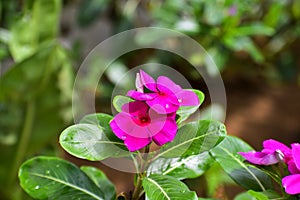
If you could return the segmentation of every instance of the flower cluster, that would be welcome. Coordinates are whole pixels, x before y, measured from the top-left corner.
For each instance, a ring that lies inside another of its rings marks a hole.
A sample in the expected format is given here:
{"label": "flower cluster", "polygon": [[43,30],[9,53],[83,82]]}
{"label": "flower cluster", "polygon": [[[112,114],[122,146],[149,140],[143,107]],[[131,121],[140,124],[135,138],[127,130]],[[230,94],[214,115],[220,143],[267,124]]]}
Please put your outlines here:
{"label": "flower cluster", "polygon": [[135,101],[127,103],[122,106],[122,112],[118,113],[110,123],[110,126],[117,137],[123,140],[127,148],[131,151],[136,151],[148,145],[153,141],[158,145],[162,145],[173,140],[175,137],[177,130],[177,126],[175,118],[177,110],[182,106],[199,106],[199,100],[196,94],[191,91],[182,89],[181,87],[165,76],[159,76],[156,82],[150,75],[141,70],[137,73],[136,82],[136,90],[131,90],[126,94]]}
{"label": "flower cluster", "polygon": [[290,174],[286,176],[282,179],[282,184],[285,189],[286,193],[291,194],[300,194],[300,144],[296,143],[292,144],[290,148],[283,144],[277,141],[273,140],[267,140],[263,142],[263,150],[260,152],[250,151],[252,152],[239,152],[245,159],[251,163],[258,165],[272,165],[281,162],[285,163],[287,166]]}

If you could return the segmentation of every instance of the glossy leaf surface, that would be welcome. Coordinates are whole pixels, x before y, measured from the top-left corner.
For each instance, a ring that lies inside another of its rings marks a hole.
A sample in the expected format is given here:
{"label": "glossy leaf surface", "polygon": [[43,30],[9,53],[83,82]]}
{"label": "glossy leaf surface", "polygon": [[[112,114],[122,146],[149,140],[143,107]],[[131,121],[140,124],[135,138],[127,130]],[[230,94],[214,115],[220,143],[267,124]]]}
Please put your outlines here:
{"label": "glossy leaf surface", "polygon": [[149,200],[164,200],[183,199],[196,200],[198,199],[196,193],[189,190],[189,189],[185,184],[173,177],[164,175],[157,174],[153,174],[148,177],[143,178],[143,185],[146,195],[147,196]]}
{"label": "glossy leaf surface", "polygon": [[115,199],[116,197],[116,193],[115,188],[114,186],[102,171],[94,167],[88,166],[83,166],[79,168],[83,171],[83,172],[87,174],[90,179],[104,192],[104,195],[105,199]]}
{"label": "glossy leaf surface", "polygon": [[131,154],[125,150],[125,146],[123,142],[119,139],[111,140],[107,137],[105,133],[105,129],[100,126],[98,126],[91,124],[77,124],[72,126],[71,126],[66,129],[61,133],[60,140],[61,145],[67,152],[76,157],[93,161],[97,161],[102,160],[106,158],[113,157],[122,157]]}
{"label": "glossy leaf surface", "polygon": [[212,155],[221,166],[225,170],[228,175],[240,185],[247,189],[252,189],[256,191],[264,191],[268,189],[272,189],[272,183],[270,177],[260,170],[249,164],[244,162],[244,158],[237,153],[240,152],[245,152],[253,150],[249,145],[240,139],[231,136],[227,136],[222,143],[212,150],[211,153]]}
{"label": "glossy leaf surface", "polygon": [[222,141],[226,134],[225,126],[221,123],[216,121],[200,120],[201,121],[192,122],[185,125],[181,127],[178,131],[176,136],[174,140],[161,148],[160,153],[156,157],[165,157],[172,158],[180,156],[187,157],[193,155],[197,155],[212,148]]}
{"label": "glossy leaf surface", "polygon": [[95,185],[93,181],[89,179],[89,177],[76,166],[73,164],[68,162],[61,159],[50,157],[36,157],[25,162],[21,167],[19,171],[19,175],[20,183],[23,188],[28,194],[34,198],[39,199],[61,199],[59,200],[68,199],[95,199],[100,200],[104,199],[104,194],[102,190]]}
{"label": "glossy leaf surface", "polygon": [[190,156],[185,158],[160,158],[151,163],[151,164],[148,169],[148,173],[153,174],[159,174],[168,175],[176,178],[182,180],[180,179],[194,178],[198,177],[204,173],[214,162],[214,161],[210,156],[208,152],[204,152],[197,155]]}

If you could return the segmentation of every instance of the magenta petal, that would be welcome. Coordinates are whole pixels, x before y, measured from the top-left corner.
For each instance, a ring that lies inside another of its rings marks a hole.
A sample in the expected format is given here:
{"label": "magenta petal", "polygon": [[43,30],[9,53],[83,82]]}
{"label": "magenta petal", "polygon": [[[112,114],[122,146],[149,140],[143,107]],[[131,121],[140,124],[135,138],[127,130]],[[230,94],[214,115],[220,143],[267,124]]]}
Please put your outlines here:
{"label": "magenta petal", "polygon": [[146,146],[151,142],[151,139],[149,138],[136,138],[131,136],[127,136],[124,143],[125,145],[131,152],[141,149]]}
{"label": "magenta petal", "polygon": [[282,179],[282,184],[285,189],[286,193],[291,194],[300,194],[300,174],[295,174],[297,175],[291,175],[287,176]]}
{"label": "magenta petal", "polygon": [[290,154],[291,153],[291,149],[285,145],[284,144],[272,139],[268,139],[270,140],[266,140],[263,142],[263,146],[266,150],[267,149],[274,151],[279,150],[286,155],[286,154]]}
{"label": "magenta petal", "polygon": [[128,96],[136,100],[142,101],[151,100],[157,96],[155,93],[155,97],[153,94],[147,94],[133,90],[129,90],[131,91],[128,91],[127,96]]}
{"label": "magenta petal", "polygon": [[292,144],[292,151],[293,159],[297,168],[298,168],[299,171],[300,169],[300,144],[296,143],[297,144]]}
{"label": "magenta petal", "polygon": [[147,112],[149,108],[147,104],[141,101],[133,101],[135,102],[130,102],[123,105],[122,107],[122,111],[126,113],[128,113],[132,116],[134,116],[145,115]]}
{"label": "magenta petal", "polygon": [[126,138],[127,134],[123,131],[120,129],[115,120],[113,120],[110,122],[110,126],[114,134],[120,139],[124,140]]}
{"label": "magenta petal", "polygon": [[173,94],[173,95],[181,91],[183,89],[178,85],[176,84],[171,80],[167,77],[163,76],[159,76],[161,77],[158,77],[157,82],[157,87],[159,91],[166,92],[169,94]]}
{"label": "magenta petal", "polygon": [[157,91],[156,84],[155,80],[152,77],[142,70],[140,70],[140,75],[141,81],[144,86],[150,90],[155,92]]}
{"label": "magenta petal", "polygon": [[294,161],[292,159],[288,164],[288,169],[291,174],[300,174],[300,171],[297,167]]}
{"label": "magenta petal", "polygon": [[[116,115],[113,120],[114,121],[113,124],[114,127],[118,127],[121,131],[127,134],[132,132],[134,128],[136,125],[132,119],[131,118],[129,114],[122,112]],[[113,131],[117,136],[123,134],[120,132],[114,132],[114,129]]]}
{"label": "magenta petal", "polygon": [[163,97],[160,97],[159,95],[154,99],[146,102],[152,109],[161,114],[166,114],[175,112],[179,109],[179,105],[175,105],[170,102],[167,98]]}
{"label": "magenta petal", "polygon": [[162,130],[160,132],[153,136],[153,139],[156,144],[161,146],[168,142],[170,142],[175,138],[177,131],[177,123],[176,125],[175,119],[171,118],[167,118],[167,119]]}
{"label": "magenta petal", "polygon": [[270,165],[275,164],[279,162],[277,158],[276,157],[276,153],[268,154],[260,152],[251,151],[249,152],[239,152],[239,154],[245,158],[248,162],[259,165]]}
{"label": "magenta petal", "polygon": [[183,90],[178,93],[176,93],[176,95],[180,104],[180,106],[198,106],[200,104],[198,96],[193,92],[191,92],[193,91]]}
{"label": "magenta petal", "polygon": [[129,135],[136,138],[151,138],[151,132],[149,131],[149,127],[147,126],[140,126],[136,124],[135,123],[133,130],[130,132],[128,132],[128,136]]}
{"label": "magenta petal", "polygon": [[150,120],[151,118],[151,122],[147,127],[150,133],[149,134],[150,137],[152,137],[158,133],[158,132],[162,131],[165,125],[167,118],[168,115],[166,114],[160,114],[156,112],[153,108],[150,108],[149,112]]}

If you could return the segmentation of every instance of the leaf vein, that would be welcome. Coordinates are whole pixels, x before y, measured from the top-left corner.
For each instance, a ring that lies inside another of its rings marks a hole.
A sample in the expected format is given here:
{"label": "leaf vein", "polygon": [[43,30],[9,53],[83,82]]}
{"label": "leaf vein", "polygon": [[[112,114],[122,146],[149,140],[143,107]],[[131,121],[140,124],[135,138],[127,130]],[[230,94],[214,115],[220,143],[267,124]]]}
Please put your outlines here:
{"label": "leaf vein", "polygon": [[42,175],[44,174],[31,173],[32,175],[43,178],[58,182],[59,183],[64,184],[62,185],[68,186],[75,189],[87,194],[87,195],[91,196],[96,199],[99,200],[103,200],[103,199],[96,195],[91,192],[81,188],[73,184],[71,184],[60,179],[48,176]]}

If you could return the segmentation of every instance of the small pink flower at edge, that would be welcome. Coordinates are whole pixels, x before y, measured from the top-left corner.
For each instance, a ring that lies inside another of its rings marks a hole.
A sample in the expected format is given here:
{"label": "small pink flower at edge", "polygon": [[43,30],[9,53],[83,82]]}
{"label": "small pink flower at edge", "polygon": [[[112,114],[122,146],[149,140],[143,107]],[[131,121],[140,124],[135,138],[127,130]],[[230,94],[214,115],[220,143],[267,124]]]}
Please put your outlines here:
{"label": "small pink flower at edge", "polygon": [[260,165],[272,165],[277,163],[281,161],[282,160],[286,162],[288,162],[291,158],[291,149],[285,145],[275,140],[270,139],[263,142],[263,145],[264,149],[260,152],[253,151],[247,152],[239,152],[239,154],[243,156],[247,161],[253,164]]}
{"label": "small pink flower at edge", "polygon": [[282,179],[282,184],[285,189],[286,193],[291,194],[300,194],[300,144],[292,144],[292,158],[296,168],[297,169],[299,173],[298,174],[294,174],[287,176]]}
{"label": "small pink flower at edge", "polygon": [[[162,114],[167,113],[173,113],[177,111],[180,106],[196,106],[200,104],[199,100],[197,96],[194,92],[182,89],[181,87],[168,78],[164,76],[158,77],[157,82],[149,75],[140,69],[140,73],[137,76],[137,87],[138,85],[137,91],[131,90],[126,94],[136,100],[144,101],[157,112]],[[144,93],[141,89],[141,85],[145,86],[145,87],[151,91],[151,93]],[[154,106],[159,105],[161,106]]]}
{"label": "small pink flower at edge", "polygon": [[122,112],[118,113],[110,123],[110,126],[117,137],[123,140],[127,148],[131,151],[135,151],[140,149],[144,147],[153,141],[158,145],[162,145],[173,140],[175,137],[178,128],[175,119],[175,113],[167,114],[160,114],[156,112],[145,103],[141,101],[135,101],[123,105]]}

